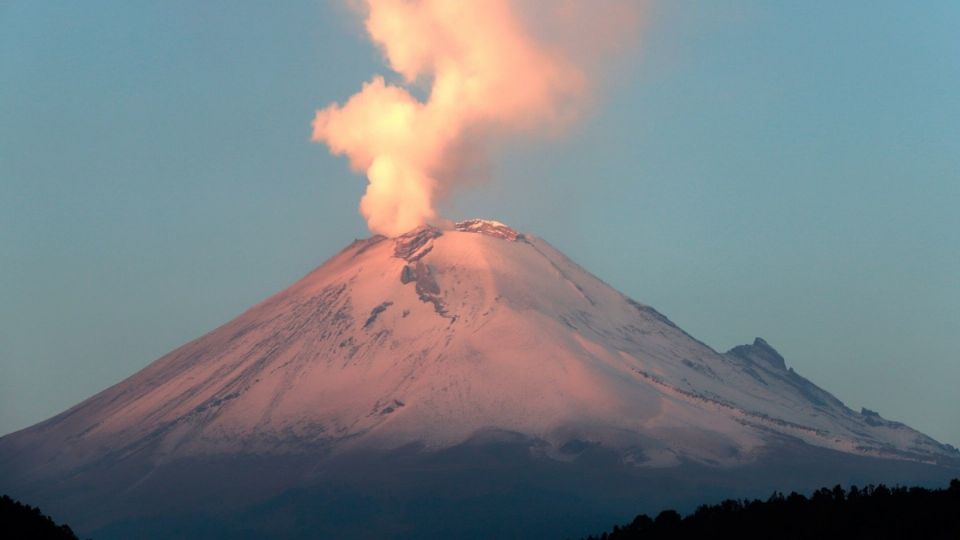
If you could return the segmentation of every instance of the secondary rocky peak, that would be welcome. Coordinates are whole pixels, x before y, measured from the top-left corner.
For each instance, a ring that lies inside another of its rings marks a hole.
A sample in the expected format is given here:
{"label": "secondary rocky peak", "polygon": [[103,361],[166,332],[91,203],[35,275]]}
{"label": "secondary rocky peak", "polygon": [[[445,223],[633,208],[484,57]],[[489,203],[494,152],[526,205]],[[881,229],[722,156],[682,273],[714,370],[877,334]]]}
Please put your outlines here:
{"label": "secondary rocky peak", "polygon": [[771,346],[762,338],[757,337],[752,345],[743,345],[737,346],[728,351],[727,354],[746,360],[754,362],[760,361],[780,370],[786,370],[784,358]]}

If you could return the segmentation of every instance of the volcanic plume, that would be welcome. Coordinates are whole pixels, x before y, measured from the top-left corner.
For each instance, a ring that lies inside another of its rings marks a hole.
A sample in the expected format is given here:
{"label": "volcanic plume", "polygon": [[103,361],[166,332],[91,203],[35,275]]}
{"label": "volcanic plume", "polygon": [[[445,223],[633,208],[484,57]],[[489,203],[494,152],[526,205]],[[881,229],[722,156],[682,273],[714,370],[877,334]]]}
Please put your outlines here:
{"label": "volcanic plume", "polygon": [[[582,64],[599,50],[584,51],[588,39],[562,39],[574,22],[580,31],[602,27],[587,23],[616,11],[599,6],[588,13],[566,2],[521,5],[513,0],[483,0],[455,2],[444,0],[368,0],[364,3],[365,27],[372,41],[382,48],[389,67],[402,76],[403,84],[393,84],[377,74],[343,105],[332,104],[315,114],[312,140],[326,143],[333,154],[347,156],[354,171],[366,173],[369,183],[359,207],[372,232],[395,236],[423,224],[437,222],[436,201],[457,185],[469,180],[465,169],[482,160],[484,149],[492,140],[519,133],[557,133],[575,117],[588,92],[588,78]],[[407,88],[422,84],[430,86],[426,101],[419,101]],[[540,34],[532,34],[529,22],[535,18]],[[625,19],[622,8],[616,15]]]}

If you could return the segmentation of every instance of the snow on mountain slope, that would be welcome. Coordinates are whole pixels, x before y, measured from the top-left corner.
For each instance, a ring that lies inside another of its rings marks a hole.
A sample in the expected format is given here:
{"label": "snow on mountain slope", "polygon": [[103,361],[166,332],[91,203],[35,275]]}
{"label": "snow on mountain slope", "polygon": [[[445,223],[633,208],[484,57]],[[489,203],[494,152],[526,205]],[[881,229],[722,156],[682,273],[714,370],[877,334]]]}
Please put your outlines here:
{"label": "snow on mountain slope", "polygon": [[684,460],[725,467],[752,461],[772,439],[784,436],[847,453],[932,463],[956,462],[957,451],[899,423],[887,421],[869,411],[855,412],[787,367],[780,355],[761,339],[721,354],[691,337],[652,308],[630,300],[570,261],[546,242],[493,221],[471,220],[445,231],[426,226],[399,237],[358,240],[292,286],[212,332],[167,354],[135,375],[54,418],[0,440],[0,456],[31,454],[26,473],[42,477],[79,468],[99,460],[146,452],[156,464],[191,456],[246,454],[278,455],[320,452],[335,454],[363,448],[395,448],[413,442],[431,450],[453,446],[488,428],[516,432],[544,441],[538,452],[557,460],[571,459],[583,447],[596,444],[618,451],[624,461],[640,467],[670,467]]}

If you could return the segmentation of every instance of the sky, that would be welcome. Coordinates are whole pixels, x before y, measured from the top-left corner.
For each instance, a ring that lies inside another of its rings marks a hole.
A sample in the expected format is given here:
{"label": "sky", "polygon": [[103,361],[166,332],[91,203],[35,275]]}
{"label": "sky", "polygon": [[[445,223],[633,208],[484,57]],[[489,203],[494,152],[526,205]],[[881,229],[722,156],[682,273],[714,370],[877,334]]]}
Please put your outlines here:
{"label": "sky", "polygon": [[[883,1],[809,2],[644,0],[640,38],[607,65],[588,109],[565,137],[510,143],[492,153],[489,180],[459,193],[440,207],[446,218],[493,218],[545,239],[621,292],[655,307],[693,335],[720,351],[762,336],[800,373],[855,408],[866,407],[960,447],[960,105],[960,3],[931,0],[921,4]],[[354,239],[370,235],[357,208],[366,180],[310,138],[313,115],[331,102],[343,102],[374,74],[395,78],[364,34],[361,22],[340,1],[228,2],[94,0],[87,2],[7,0],[0,10],[0,434],[39,422],[122,380],[170,350],[217,327],[307,273]]]}

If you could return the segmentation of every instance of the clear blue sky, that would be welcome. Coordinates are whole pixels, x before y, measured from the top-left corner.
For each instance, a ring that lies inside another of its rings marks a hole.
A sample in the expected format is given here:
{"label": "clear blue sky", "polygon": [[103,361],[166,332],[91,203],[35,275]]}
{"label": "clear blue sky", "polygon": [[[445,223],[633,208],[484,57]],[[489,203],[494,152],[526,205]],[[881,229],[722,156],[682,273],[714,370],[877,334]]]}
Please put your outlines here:
{"label": "clear blue sky", "polygon": [[[694,335],[721,351],[761,335],[784,354],[788,364],[853,407],[865,406],[960,446],[960,12],[960,2],[892,2],[693,2],[666,0],[646,4],[642,40],[617,63],[595,108],[566,140],[514,146],[496,158],[491,183],[457,197],[445,208],[450,218],[491,217],[543,237],[615,287],[659,309]],[[58,1],[7,0],[0,10],[0,434],[40,421],[122,379],[178,345],[210,330],[303,275],[354,238],[368,235],[356,207],[365,182],[308,137],[314,109],[346,98],[374,73],[387,73],[356,20],[335,1],[234,2]]]}

